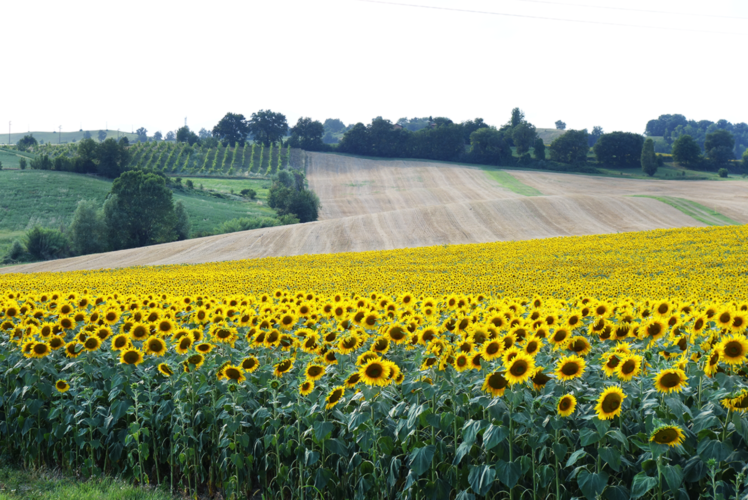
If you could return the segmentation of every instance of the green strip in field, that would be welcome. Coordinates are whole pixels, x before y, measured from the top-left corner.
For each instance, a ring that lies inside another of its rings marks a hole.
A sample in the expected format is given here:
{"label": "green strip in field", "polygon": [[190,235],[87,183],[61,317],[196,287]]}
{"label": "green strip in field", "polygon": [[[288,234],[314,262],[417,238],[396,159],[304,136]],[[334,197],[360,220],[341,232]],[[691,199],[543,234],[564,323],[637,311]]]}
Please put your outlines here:
{"label": "green strip in field", "polygon": [[509,173],[502,170],[485,170],[486,174],[500,185],[503,187],[523,196],[542,196],[543,194],[535,188],[521,182]]}
{"label": "green strip in field", "polygon": [[663,196],[641,195],[635,195],[635,196],[655,199],[664,203],[699,221],[710,226],[741,225],[741,223],[735,221],[724,215],[696,202],[682,198]]}

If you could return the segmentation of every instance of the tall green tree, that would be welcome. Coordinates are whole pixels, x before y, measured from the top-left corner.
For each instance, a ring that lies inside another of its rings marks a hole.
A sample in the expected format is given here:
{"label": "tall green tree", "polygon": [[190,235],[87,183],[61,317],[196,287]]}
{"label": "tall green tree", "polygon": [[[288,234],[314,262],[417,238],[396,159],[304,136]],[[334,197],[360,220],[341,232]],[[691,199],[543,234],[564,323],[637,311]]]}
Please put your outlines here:
{"label": "tall green tree", "polygon": [[103,210],[99,207],[95,201],[80,200],[79,202],[69,229],[72,251],[78,255],[84,255],[103,252],[107,251],[108,246],[107,241],[107,230],[104,218]]}
{"label": "tall green tree", "polygon": [[189,238],[191,223],[186,209],[181,201],[178,201],[175,205],[175,232],[178,240],[181,241]]}
{"label": "tall green tree", "polygon": [[17,142],[17,147],[19,151],[25,151],[33,147],[36,147],[38,144],[37,140],[30,134],[26,135]]}
{"label": "tall green tree", "polygon": [[687,167],[692,167],[698,165],[701,161],[701,149],[699,145],[690,135],[685,134],[680,136],[674,141],[672,150],[673,158],[675,161]]}
{"label": "tall green tree", "polygon": [[512,110],[509,125],[514,128],[524,121],[525,115],[521,109],[517,107]]}
{"label": "tall green tree", "polygon": [[726,164],[730,160],[734,160],[735,156],[733,150],[735,146],[735,142],[733,134],[727,130],[719,129],[706,135],[704,146],[707,155],[715,164],[720,165]]}
{"label": "tall green tree", "polygon": [[198,135],[191,131],[188,126],[185,125],[177,130],[176,137],[177,142],[187,143],[191,146],[200,141]]}
{"label": "tall green tree", "polygon": [[529,152],[531,147],[533,146],[537,137],[536,128],[531,124],[526,122],[522,122],[512,129],[512,137],[518,156],[521,156]]}
{"label": "tall green tree", "polygon": [[286,134],[288,130],[288,124],[286,118],[283,114],[266,110],[261,110],[252,114],[248,122],[249,126],[249,131],[257,142],[260,142],[268,146],[272,143],[280,141]]}
{"label": "tall green tree", "polygon": [[138,142],[147,142],[148,140],[147,133],[147,129],[143,128],[145,127],[139,127],[141,128],[137,129],[135,133],[136,133]]}
{"label": "tall green tree", "polygon": [[534,146],[534,150],[535,158],[539,160],[546,160],[545,145],[541,138],[536,138]]}
{"label": "tall green tree", "polygon": [[555,126],[557,130],[565,130],[566,128],[566,123],[561,120],[559,120],[555,122]]}
{"label": "tall green tree", "polygon": [[554,161],[571,164],[585,163],[587,160],[587,154],[589,151],[587,129],[581,130],[570,130],[555,139],[550,146],[550,159]]}
{"label": "tall green tree", "polygon": [[614,132],[603,134],[598,140],[593,148],[596,157],[599,163],[616,167],[635,167],[640,165],[644,138],[642,135],[628,132]]}
{"label": "tall green tree", "polygon": [[98,145],[96,152],[96,172],[100,175],[109,178],[116,178],[122,174],[126,169],[130,160],[130,155],[127,147],[118,142],[113,138],[108,138]]}
{"label": "tall green tree", "polygon": [[648,137],[644,142],[640,159],[642,171],[647,175],[651,177],[656,173],[658,167],[654,147],[654,140]]}
{"label": "tall green tree", "polygon": [[319,151],[325,148],[322,138],[325,132],[324,124],[306,117],[300,117],[295,126],[290,129],[291,135],[290,141],[291,147],[297,147],[309,151]]}
{"label": "tall green tree", "polygon": [[492,165],[509,164],[513,161],[511,148],[508,141],[505,136],[505,132],[500,131],[492,127],[480,128],[472,133],[470,137],[470,144],[469,157],[472,162]]}
{"label": "tall green tree", "polygon": [[113,181],[112,188],[104,205],[104,211],[110,245],[113,250],[138,247],[175,240],[177,236],[175,231],[176,217],[171,190],[166,187],[165,177],[137,170],[129,170]]}
{"label": "tall green tree", "polygon": [[243,114],[227,113],[212,130],[212,135],[224,144],[233,147],[236,145],[243,146],[250,132],[250,126]]}
{"label": "tall green tree", "polygon": [[100,130],[97,135],[99,142],[103,142],[107,137],[107,132],[103,130]]}

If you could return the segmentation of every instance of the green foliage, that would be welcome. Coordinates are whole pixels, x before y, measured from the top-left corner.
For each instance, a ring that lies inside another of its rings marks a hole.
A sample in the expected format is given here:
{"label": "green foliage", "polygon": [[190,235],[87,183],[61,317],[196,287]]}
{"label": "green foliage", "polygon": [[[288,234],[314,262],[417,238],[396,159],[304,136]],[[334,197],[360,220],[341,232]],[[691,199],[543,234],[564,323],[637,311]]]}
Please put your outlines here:
{"label": "green foliage", "polygon": [[191,146],[199,142],[200,138],[185,125],[177,130],[176,138],[176,142],[187,143]]}
{"label": "green foliage", "polygon": [[578,130],[570,130],[554,140],[550,146],[550,159],[553,161],[570,164],[585,163],[589,149],[588,142],[588,134],[586,130],[576,131]]}
{"label": "green foliage", "polygon": [[175,219],[175,225],[174,229],[178,240],[184,240],[189,238],[191,226],[188,213],[187,212],[182,201],[178,201],[175,205],[174,209]]}
{"label": "green foliage", "polygon": [[255,190],[250,188],[241,189],[240,194],[243,196],[253,200],[255,199],[257,194]]}
{"label": "green foliage", "polygon": [[536,128],[532,125],[524,121],[512,129],[511,137],[516,149],[517,155],[520,157],[529,152],[531,147],[533,146],[537,138]]}
{"label": "green foliage", "polygon": [[39,260],[45,260],[61,258],[68,256],[70,252],[70,243],[66,236],[60,231],[56,229],[46,228],[36,226],[26,233],[25,240],[25,245],[28,252],[32,258]]}
{"label": "green foliage", "polygon": [[644,143],[643,146],[640,159],[642,171],[647,175],[651,177],[657,172],[658,165],[654,150],[654,142],[651,138],[647,138]]}
{"label": "green foliage", "polygon": [[224,144],[233,147],[237,144],[243,146],[250,132],[250,125],[243,114],[227,113],[212,130],[213,136]]}
{"label": "green foliage", "polygon": [[16,145],[19,151],[26,151],[39,145],[38,144],[37,140],[30,134],[27,135],[23,135],[25,136],[19,140]]}
{"label": "green foliage", "polygon": [[524,121],[525,115],[523,111],[519,108],[513,108],[511,114],[511,119],[510,117],[509,125],[513,128],[517,126]]}
{"label": "green foliage", "polygon": [[546,160],[545,145],[541,138],[536,138],[534,145],[534,150],[535,158],[539,160]]}
{"label": "green foliage", "polygon": [[561,120],[559,120],[555,122],[555,125],[556,129],[561,130],[565,130],[566,128],[566,123]]}
{"label": "green foliage", "polygon": [[327,118],[323,124],[324,130],[333,133],[338,133],[343,131],[346,127],[344,123],[339,119],[333,119]]}
{"label": "green foliage", "polygon": [[78,255],[84,255],[108,251],[107,230],[103,212],[98,203],[92,200],[81,200],[78,204],[69,229],[72,251]]}
{"label": "green foliage", "polygon": [[717,165],[725,164],[730,160],[736,159],[733,152],[735,142],[733,134],[726,130],[717,130],[706,135],[704,146],[707,156]]}
{"label": "green foliage", "polygon": [[310,151],[324,151],[326,147],[322,140],[325,130],[323,124],[318,121],[314,121],[309,118],[301,117],[295,126],[291,128],[290,146],[295,147]]}
{"label": "green foliage", "polygon": [[21,170],[25,170],[27,166],[27,162],[25,157],[21,157],[19,161],[19,167]]}
{"label": "green foliage", "polygon": [[270,188],[268,198],[268,205],[275,209],[281,216],[292,214],[302,222],[309,222],[317,220],[320,204],[319,199],[316,194],[303,188],[303,173],[298,173],[294,172],[295,176],[290,174],[286,171],[280,171],[272,187]]}
{"label": "green foliage", "polygon": [[689,135],[683,134],[674,141],[672,148],[673,160],[687,167],[693,167],[697,165],[701,162],[701,149],[696,141]]}
{"label": "green foliage", "polygon": [[605,165],[616,167],[639,166],[641,161],[641,157],[644,141],[644,137],[639,134],[624,132],[614,132],[603,134],[598,140],[593,148],[597,161]]}
{"label": "green foliage", "polygon": [[228,220],[223,223],[214,230],[214,234],[221,234],[237,232],[269,227],[281,226],[285,223],[280,220],[275,218],[265,217],[245,217]]}
{"label": "green foliage", "polygon": [[278,142],[287,133],[288,127],[285,115],[269,110],[261,110],[252,114],[248,122],[248,130],[252,135],[255,140],[267,146],[274,142]]}
{"label": "green foliage", "polygon": [[27,253],[27,251],[25,247],[21,241],[15,238],[11,244],[3,260],[4,263],[12,263],[21,261]]}
{"label": "green foliage", "polygon": [[109,197],[104,206],[104,210],[110,246],[113,250],[138,247],[176,240],[176,218],[171,190],[166,187],[165,178],[156,174],[133,170],[124,173],[114,181]]}
{"label": "green foliage", "polygon": [[720,168],[718,171],[718,173],[719,177],[723,178],[727,178],[728,176],[728,170],[724,168]]}
{"label": "green foliage", "polygon": [[38,170],[51,170],[53,167],[53,163],[47,154],[41,154],[35,158],[30,161],[30,168]]}

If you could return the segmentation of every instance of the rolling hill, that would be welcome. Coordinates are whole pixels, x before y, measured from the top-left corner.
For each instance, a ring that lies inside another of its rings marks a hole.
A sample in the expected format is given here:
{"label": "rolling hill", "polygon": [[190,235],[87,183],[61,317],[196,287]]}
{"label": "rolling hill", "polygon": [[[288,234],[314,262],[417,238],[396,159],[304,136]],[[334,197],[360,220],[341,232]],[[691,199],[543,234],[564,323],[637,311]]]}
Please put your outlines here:
{"label": "rolling hill", "polygon": [[[30,134],[40,142],[58,144],[63,143],[77,142],[84,138],[85,133],[89,132],[94,139],[97,139],[98,130],[63,131],[59,133],[56,131],[38,131],[10,133],[10,144],[15,144],[24,136]],[[108,137],[116,138],[126,136],[130,142],[137,140],[137,135],[133,133],[127,133],[123,131],[107,130]],[[0,134],[0,145],[8,145],[8,134]]]}
{"label": "rolling hill", "polygon": [[501,170],[417,161],[371,160],[332,154],[310,153],[307,162],[307,176],[310,187],[319,195],[322,207],[319,221],[215,236],[142,248],[4,268],[2,272],[56,271],[231,260],[270,256],[390,249],[396,248],[636,231],[663,228],[748,223],[748,192],[743,181],[688,181],[642,180],[533,171]]}

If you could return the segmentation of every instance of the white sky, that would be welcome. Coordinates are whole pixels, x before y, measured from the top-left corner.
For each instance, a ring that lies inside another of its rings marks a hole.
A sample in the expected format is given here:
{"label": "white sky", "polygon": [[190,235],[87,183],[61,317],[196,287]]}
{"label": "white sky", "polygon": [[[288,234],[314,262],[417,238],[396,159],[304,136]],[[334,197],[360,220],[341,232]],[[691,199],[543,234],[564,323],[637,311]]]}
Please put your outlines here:
{"label": "white sky", "polygon": [[[228,111],[246,115],[263,108],[284,113],[292,126],[300,116],[367,123],[379,115],[394,121],[401,117],[446,116],[456,121],[481,117],[494,126],[507,122],[512,108],[518,105],[537,127],[551,127],[560,118],[570,127],[643,132],[646,122],[664,113],[681,113],[692,119],[748,121],[747,80],[748,0],[399,0],[392,2],[520,15],[656,27],[660,29],[556,21],[390,5],[353,0],[139,1],[41,1],[3,0],[0,10],[3,20],[2,43],[7,53],[0,74],[0,131],[13,121],[13,131],[98,129],[123,130],[145,126],[150,133],[178,129],[186,116],[191,129],[210,128]],[[665,11],[669,14],[593,8],[589,6]]]}

